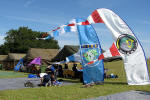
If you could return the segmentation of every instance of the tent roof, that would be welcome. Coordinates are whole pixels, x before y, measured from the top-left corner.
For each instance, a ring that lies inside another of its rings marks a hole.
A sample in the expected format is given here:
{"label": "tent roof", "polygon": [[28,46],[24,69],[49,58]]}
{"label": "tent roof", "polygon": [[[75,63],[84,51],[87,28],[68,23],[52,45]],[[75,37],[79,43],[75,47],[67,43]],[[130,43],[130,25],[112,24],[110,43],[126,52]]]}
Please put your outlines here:
{"label": "tent roof", "polygon": [[8,55],[8,59],[11,60],[20,60],[22,58],[26,56],[26,54],[16,53],[9,53]]}
{"label": "tent roof", "polygon": [[112,57],[104,58],[104,62],[109,62],[113,61],[122,60],[122,57],[120,56],[116,56]]}
{"label": "tent roof", "polygon": [[[70,56],[78,52],[79,48],[79,46],[77,45],[64,45],[64,46],[61,50],[52,60],[53,61],[61,61],[66,60],[66,57]],[[102,51],[103,52],[104,52],[103,48]]]}
{"label": "tent roof", "polygon": [[9,55],[0,55],[0,61],[2,61],[7,60],[8,56]]}
{"label": "tent roof", "polygon": [[55,56],[57,56],[55,55],[59,52],[58,49],[48,49],[34,48],[30,48],[27,53],[27,59],[33,59],[37,57],[41,57],[41,59],[46,60],[50,60]]}
{"label": "tent roof", "polygon": [[67,57],[73,54],[78,52],[79,48],[79,46],[71,45],[64,45],[64,46],[61,50],[52,60],[53,61],[62,61],[66,59],[66,57]]}

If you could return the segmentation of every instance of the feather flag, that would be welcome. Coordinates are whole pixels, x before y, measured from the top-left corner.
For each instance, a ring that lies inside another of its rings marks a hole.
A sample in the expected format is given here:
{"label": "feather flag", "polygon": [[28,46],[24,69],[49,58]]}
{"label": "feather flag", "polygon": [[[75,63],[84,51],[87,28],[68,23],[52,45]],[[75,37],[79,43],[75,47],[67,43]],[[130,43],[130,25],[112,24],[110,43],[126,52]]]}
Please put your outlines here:
{"label": "feather flag", "polygon": [[81,19],[75,19],[70,22],[69,23],[71,24],[64,25],[58,28],[53,32],[53,36],[55,37],[56,35],[56,33],[58,37],[60,33],[61,34],[68,32],[76,32],[77,30],[78,34],[80,43],[80,54],[82,62],[83,70],[83,79],[85,84],[89,84],[93,82],[103,82],[104,80],[104,71],[103,60],[99,60],[95,62],[92,64],[88,65],[87,63],[93,60],[98,59],[99,56],[102,52],[98,37],[94,29],[91,25],[83,25],[77,24],[75,23],[79,23],[85,20]]}
{"label": "feather flag", "polygon": [[142,47],[140,43],[135,35],[128,26],[118,15],[111,11],[112,10],[101,8],[103,9],[98,9],[93,12],[88,18],[87,21],[90,23],[104,23],[110,31],[111,31],[115,41],[116,41],[116,46],[119,51],[119,52],[122,57],[124,61],[124,65],[126,73],[127,79],[129,85],[143,85],[150,84],[149,78],[149,74],[147,66],[145,54]]}
{"label": "feather flag", "polygon": [[14,71],[19,71],[21,67],[22,65],[23,67],[23,59],[22,57],[14,68]]}
{"label": "feather flag", "polygon": [[[93,60],[98,59],[99,56],[102,52],[99,40],[95,31],[93,27],[91,26],[93,25],[77,25],[78,34],[79,38],[80,48],[80,54],[82,62],[83,72],[83,80],[85,84],[89,84],[93,82],[95,83],[99,82],[103,82],[104,80],[104,71],[103,60],[99,60],[89,65],[88,63]],[[77,23],[85,21],[82,19],[77,19]]]}

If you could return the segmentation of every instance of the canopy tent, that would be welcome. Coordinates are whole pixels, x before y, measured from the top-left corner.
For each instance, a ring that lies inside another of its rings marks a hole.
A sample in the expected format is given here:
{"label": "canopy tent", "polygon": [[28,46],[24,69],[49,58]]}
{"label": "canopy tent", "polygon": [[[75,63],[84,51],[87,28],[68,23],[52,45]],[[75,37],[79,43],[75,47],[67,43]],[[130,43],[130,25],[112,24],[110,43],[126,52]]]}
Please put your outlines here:
{"label": "canopy tent", "polygon": [[61,50],[52,60],[54,62],[59,62],[67,59],[65,58],[69,56],[70,56],[78,52],[79,48],[79,46],[71,45],[65,45]]}

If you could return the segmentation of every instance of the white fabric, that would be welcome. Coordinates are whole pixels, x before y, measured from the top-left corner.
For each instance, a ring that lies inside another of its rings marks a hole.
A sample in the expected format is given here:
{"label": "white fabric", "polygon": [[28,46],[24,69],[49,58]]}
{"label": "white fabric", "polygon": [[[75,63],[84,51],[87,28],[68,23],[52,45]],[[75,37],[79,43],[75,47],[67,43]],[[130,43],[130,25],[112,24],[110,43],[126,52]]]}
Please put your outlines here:
{"label": "white fabric", "polygon": [[[71,32],[76,32],[77,30],[77,26],[75,25],[70,27],[71,28]],[[72,23],[76,24],[76,19],[71,19],[73,20],[69,21],[69,24],[73,24]]]}
{"label": "white fabric", "polygon": [[59,32],[60,34],[64,34],[65,33],[64,26],[61,26]]}
{"label": "white fabric", "polygon": [[112,57],[112,55],[110,51],[111,50],[108,50],[103,53],[105,59],[106,58]]}
{"label": "white fabric", "polygon": [[87,19],[89,23],[95,23],[91,15],[87,18]]}
{"label": "white fabric", "polygon": [[47,73],[40,73],[40,75],[41,79],[44,75],[47,75]]}
{"label": "white fabric", "polygon": [[[148,73],[147,66],[145,58],[144,53],[138,40],[137,39],[138,43],[138,46],[135,52],[131,54],[127,55],[128,54],[123,54],[120,52],[121,55],[124,61],[124,65],[126,73],[127,79],[129,85],[143,85],[150,84],[149,77]],[[107,9],[102,8],[104,9],[99,9],[97,10],[99,13],[101,17],[105,24],[112,33],[115,40],[116,41],[119,36],[119,35],[124,34],[128,34],[134,36],[134,35],[130,29],[122,19],[117,15],[113,12]]]}

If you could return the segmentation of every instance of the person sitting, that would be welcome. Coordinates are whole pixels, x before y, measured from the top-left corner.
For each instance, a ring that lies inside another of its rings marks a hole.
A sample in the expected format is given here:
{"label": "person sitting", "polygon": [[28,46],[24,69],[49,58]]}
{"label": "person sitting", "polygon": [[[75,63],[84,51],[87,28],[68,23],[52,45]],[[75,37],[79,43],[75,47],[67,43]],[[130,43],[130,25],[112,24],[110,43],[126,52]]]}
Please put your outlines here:
{"label": "person sitting", "polygon": [[50,85],[49,81],[51,80],[51,75],[52,71],[48,69],[46,69],[46,73],[42,75],[41,76],[41,84],[40,82],[39,86],[45,86]]}

